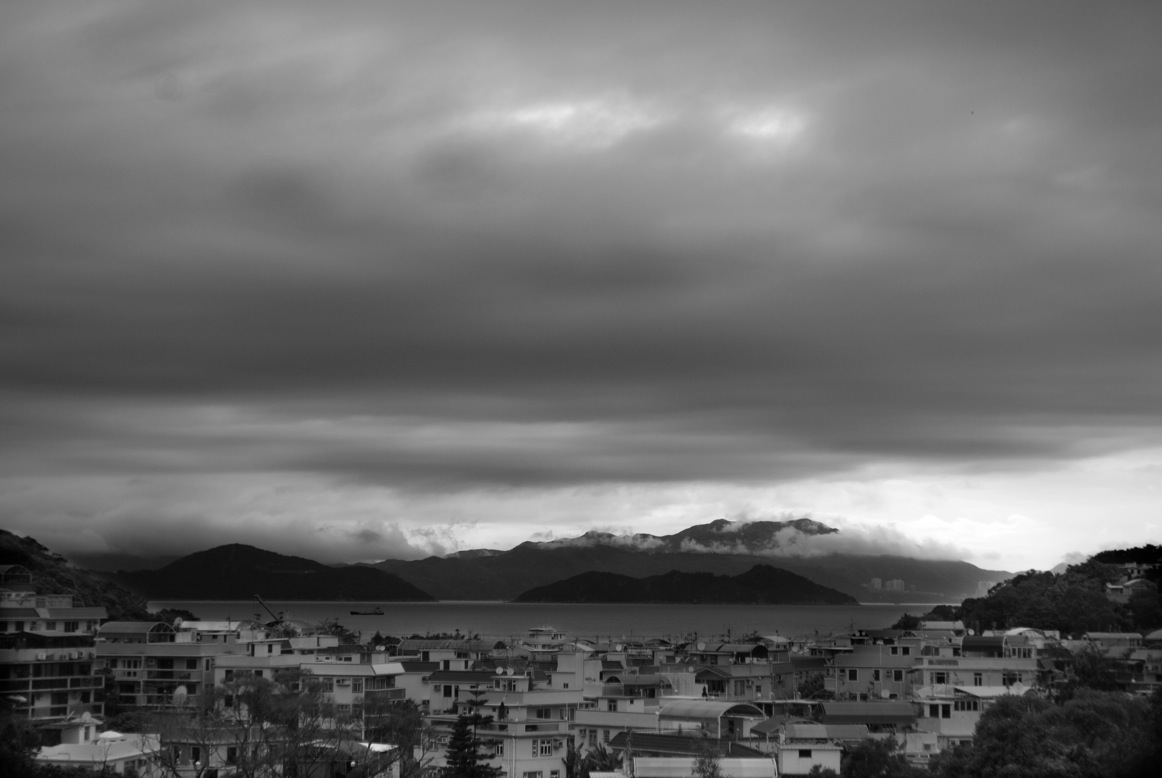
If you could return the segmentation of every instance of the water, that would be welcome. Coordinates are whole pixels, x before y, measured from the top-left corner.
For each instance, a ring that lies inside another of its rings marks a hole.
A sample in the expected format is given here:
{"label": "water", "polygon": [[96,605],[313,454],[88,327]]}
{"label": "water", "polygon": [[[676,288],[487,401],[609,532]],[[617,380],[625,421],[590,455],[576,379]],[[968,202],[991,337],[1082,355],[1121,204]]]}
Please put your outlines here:
{"label": "water", "polygon": [[[753,633],[790,637],[843,632],[854,628],[886,629],[906,611],[917,615],[927,612],[931,605],[886,604],[822,606],[693,604],[562,604],[465,601],[444,601],[433,603],[312,602],[267,601],[271,611],[312,625],[331,618],[368,637],[376,632],[392,636],[456,633],[492,638],[525,637],[530,627],[550,625],[574,637],[598,639],[662,636],[677,638],[696,634],[705,640]],[[149,609],[171,608],[188,610],[203,620],[270,620],[270,615],[255,601],[150,601]],[[366,611],[379,607],[384,615],[351,615],[351,610]]]}

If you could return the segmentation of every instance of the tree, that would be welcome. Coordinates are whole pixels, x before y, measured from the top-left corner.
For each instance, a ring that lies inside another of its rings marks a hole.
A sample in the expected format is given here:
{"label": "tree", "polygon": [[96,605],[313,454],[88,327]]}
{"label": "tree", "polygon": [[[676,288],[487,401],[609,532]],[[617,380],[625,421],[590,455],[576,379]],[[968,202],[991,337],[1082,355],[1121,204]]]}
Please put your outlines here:
{"label": "tree", "polygon": [[615,772],[620,770],[622,766],[622,757],[608,748],[603,742],[586,751],[583,761],[583,778],[587,778],[590,772]]}
{"label": "tree", "polygon": [[14,714],[7,706],[7,700],[0,703],[6,706],[0,714],[0,773],[9,778],[34,778],[41,773],[33,758],[39,746],[39,739],[29,726],[26,718]]}
{"label": "tree", "polygon": [[814,673],[809,675],[798,685],[797,690],[798,696],[803,699],[818,699],[829,696],[824,677],[821,673]]}
{"label": "tree", "polygon": [[[348,714],[337,712],[327,700],[327,687],[312,674],[295,669],[276,673],[273,678],[238,675],[214,689],[204,710],[176,708],[156,712],[148,728],[161,735],[163,747],[153,760],[155,771],[163,775],[199,778],[209,770],[229,764],[235,773],[246,778],[256,778],[279,774],[287,777],[311,775],[321,766],[335,761],[345,748],[359,740],[361,722]],[[188,749],[196,748],[203,755],[197,768],[190,770]]]}
{"label": "tree", "polygon": [[1066,683],[1058,693],[1058,701],[1063,703],[1072,697],[1078,688],[1086,688],[1101,691],[1114,691],[1120,688],[1117,678],[1120,662],[1107,656],[1101,646],[1095,643],[1090,643],[1073,653]]}
{"label": "tree", "polygon": [[702,743],[693,763],[691,773],[696,778],[724,778],[721,765],[721,758],[715,741],[707,740]]}
{"label": "tree", "polygon": [[867,739],[849,749],[844,755],[841,762],[841,775],[845,778],[893,778],[914,775],[914,770],[905,760],[899,744],[895,739]]}
{"label": "tree", "polygon": [[972,745],[942,755],[933,763],[933,773],[944,778],[1002,775],[1018,778],[1049,778],[1058,776],[1082,778],[1128,778],[1156,773],[1157,744],[1154,714],[1162,711],[1162,697],[1156,704],[1115,692],[1104,692],[1081,688],[1067,703],[1057,705],[1038,697],[1009,695],[1000,698],[981,716]]}
{"label": "tree", "polygon": [[422,778],[429,772],[431,760],[427,753],[434,743],[434,738],[430,729],[425,723],[421,710],[414,700],[405,699],[391,701],[378,705],[364,700],[364,735],[368,740],[396,745],[392,753],[392,760],[399,761],[399,778]]}
{"label": "tree", "polygon": [[458,716],[451,733],[446,756],[446,770],[445,775],[449,778],[494,778],[499,775],[500,769],[487,764],[479,751],[481,743],[475,734],[476,716],[470,714]]}
{"label": "tree", "polygon": [[316,624],[314,630],[319,634],[337,636],[342,644],[353,645],[357,645],[362,643],[362,636],[360,632],[352,630],[344,625],[336,618],[326,618]]}
{"label": "tree", "polygon": [[581,753],[577,748],[574,739],[571,737],[566,740],[566,755],[562,758],[565,768],[565,778],[582,778],[583,762],[583,758]]}

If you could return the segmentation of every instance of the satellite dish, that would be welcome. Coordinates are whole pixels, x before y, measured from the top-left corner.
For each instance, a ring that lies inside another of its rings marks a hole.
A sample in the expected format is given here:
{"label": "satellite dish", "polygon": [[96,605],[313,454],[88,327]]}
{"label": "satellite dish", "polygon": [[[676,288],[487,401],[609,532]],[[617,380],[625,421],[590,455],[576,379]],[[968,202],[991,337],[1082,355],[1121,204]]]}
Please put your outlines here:
{"label": "satellite dish", "polygon": [[176,707],[184,704],[188,695],[188,688],[184,685],[179,685],[174,691],[172,697],[172,702]]}
{"label": "satellite dish", "polygon": [[703,651],[707,648],[705,642],[699,642],[695,645],[698,651]]}

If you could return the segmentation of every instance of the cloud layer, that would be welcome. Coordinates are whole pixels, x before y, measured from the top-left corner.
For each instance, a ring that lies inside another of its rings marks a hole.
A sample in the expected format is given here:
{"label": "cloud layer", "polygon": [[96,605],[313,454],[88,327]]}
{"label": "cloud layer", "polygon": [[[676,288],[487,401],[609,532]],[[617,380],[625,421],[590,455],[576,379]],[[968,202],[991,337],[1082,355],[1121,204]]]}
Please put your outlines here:
{"label": "cloud layer", "polygon": [[[563,536],[607,524],[671,531],[742,510],[833,513],[980,555],[1012,552],[1011,538],[991,531],[1033,514],[1027,540],[1053,529],[1061,539],[1051,552],[1088,551],[1085,514],[1114,514],[1107,542],[1149,541],[1160,501],[1147,487],[1162,441],[1162,313],[1160,113],[1156,10],[1052,3],[885,4],[746,4],[725,15],[710,7],[642,4],[596,12],[536,5],[375,4],[335,10],[309,3],[6,5],[0,12],[0,366],[0,508],[7,524],[69,554],[179,554],[231,540],[334,559],[415,555],[513,543],[549,526]],[[899,479],[925,484],[929,497],[897,501]],[[970,479],[990,495],[968,497]]]}

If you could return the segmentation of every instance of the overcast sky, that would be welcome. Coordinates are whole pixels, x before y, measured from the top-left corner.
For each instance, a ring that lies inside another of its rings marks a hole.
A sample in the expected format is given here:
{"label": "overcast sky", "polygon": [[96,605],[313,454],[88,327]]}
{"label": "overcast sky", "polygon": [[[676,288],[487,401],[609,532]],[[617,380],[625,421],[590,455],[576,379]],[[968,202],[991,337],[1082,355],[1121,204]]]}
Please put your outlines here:
{"label": "overcast sky", "polygon": [[573,536],[590,529],[663,534],[716,519],[816,518],[862,548],[961,558],[992,569],[1049,568],[1069,555],[1162,540],[1162,45],[1162,3],[1033,2],[560,3],[6,2],[0,13],[0,525],[85,563],[133,567],[133,555],[180,555],[234,541],[327,561],[370,561]]}

